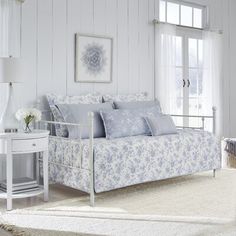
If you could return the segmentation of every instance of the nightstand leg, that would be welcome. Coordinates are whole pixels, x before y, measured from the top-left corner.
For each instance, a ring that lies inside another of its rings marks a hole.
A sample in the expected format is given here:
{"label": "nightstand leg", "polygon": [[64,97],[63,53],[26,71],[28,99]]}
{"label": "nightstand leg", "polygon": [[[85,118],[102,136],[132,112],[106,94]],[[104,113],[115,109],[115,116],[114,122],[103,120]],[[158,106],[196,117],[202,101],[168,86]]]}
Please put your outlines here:
{"label": "nightstand leg", "polygon": [[35,159],[36,159],[35,168],[36,169],[35,172],[36,176],[36,180],[39,185],[40,181],[40,174],[39,165],[39,161],[40,153],[36,153],[35,156],[36,154]]}
{"label": "nightstand leg", "polygon": [[8,148],[7,155],[6,165],[7,167],[7,174],[6,178],[7,184],[7,211],[12,210],[12,185],[13,177],[12,172],[13,164],[11,148],[11,140],[8,140],[7,145],[7,150]]}
{"label": "nightstand leg", "polygon": [[44,191],[44,201],[48,201],[49,197],[48,196],[48,151],[44,151],[43,154],[43,175]]}

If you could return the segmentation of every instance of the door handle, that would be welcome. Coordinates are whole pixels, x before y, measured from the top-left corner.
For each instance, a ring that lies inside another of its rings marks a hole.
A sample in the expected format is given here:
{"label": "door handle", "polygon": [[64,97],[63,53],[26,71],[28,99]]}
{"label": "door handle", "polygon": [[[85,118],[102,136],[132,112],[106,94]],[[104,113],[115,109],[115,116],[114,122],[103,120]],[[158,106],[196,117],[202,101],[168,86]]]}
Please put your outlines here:
{"label": "door handle", "polygon": [[185,87],[186,83],[186,82],[183,78],[183,87]]}
{"label": "door handle", "polygon": [[188,83],[187,87],[190,87],[190,83],[191,85],[189,78],[188,81],[187,79]]}

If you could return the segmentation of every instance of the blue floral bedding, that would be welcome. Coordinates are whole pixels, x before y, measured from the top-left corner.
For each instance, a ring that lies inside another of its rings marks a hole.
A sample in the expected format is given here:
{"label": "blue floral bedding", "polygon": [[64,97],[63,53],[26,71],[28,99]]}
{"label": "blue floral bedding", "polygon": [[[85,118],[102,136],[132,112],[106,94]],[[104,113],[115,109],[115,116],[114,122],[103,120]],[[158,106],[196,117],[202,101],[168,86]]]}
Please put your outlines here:
{"label": "blue floral bedding", "polygon": [[[183,130],[178,130],[178,134],[152,137],[153,136],[137,136],[108,140],[104,138],[99,138],[94,140],[94,174],[95,192],[101,192],[145,182],[152,181],[209,170],[221,168],[220,143],[211,133],[204,131],[198,131],[190,129]],[[89,192],[89,151],[88,140],[82,140],[80,145],[78,140],[73,140],[55,137],[50,137],[49,152],[49,160],[54,163],[50,165],[50,176],[53,181],[88,192]]]}

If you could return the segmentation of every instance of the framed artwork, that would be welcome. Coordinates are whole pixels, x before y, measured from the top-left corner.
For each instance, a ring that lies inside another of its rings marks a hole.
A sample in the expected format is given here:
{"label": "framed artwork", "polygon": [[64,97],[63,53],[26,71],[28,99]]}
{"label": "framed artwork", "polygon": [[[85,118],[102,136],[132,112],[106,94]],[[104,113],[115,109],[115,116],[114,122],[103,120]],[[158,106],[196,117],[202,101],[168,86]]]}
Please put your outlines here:
{"label": "framed artwork", "polygon": [[76,71],[75,82],[82,82],[105,83],[110,83],[112,80],[112,57],[113,43],[113,39],[108,37],[89,35],[85,35],[77,33],[76,36]]}

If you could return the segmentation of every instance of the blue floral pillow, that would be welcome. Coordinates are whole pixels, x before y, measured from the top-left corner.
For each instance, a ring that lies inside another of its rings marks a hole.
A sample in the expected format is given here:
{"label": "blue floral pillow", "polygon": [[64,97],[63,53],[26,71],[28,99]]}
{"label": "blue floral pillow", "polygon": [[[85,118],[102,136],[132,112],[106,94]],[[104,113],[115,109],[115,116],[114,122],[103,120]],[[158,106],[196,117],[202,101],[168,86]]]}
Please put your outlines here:
{"label": "blue floral pillow", "polygon": [[128,110],[128,109],[119,110],[105,111],[101,111],[100,113],[103,120],[104,125],[105,129],[106,137],[108,139],[118,138],[123,137],[141,135],[151,135],[151,133],[146,121],[144,117],[154,117],[158,115],[160,110],[156,107],[147,107],[149,108],[132,109]]}
{"label": "blue floral pillow", "polygon": [[[58,110],[57,105],[60,104],[97,104],[102,102],[102,97],[98,94],[89,94],[73,96],[68,96],[52,94],[47,94],[46,96],[52,113],[55,121],[60,122],[65,122],[63,117],[60,111]],[[56,135],[60,137],[68,137],[68,130],[66,125],[64,125],[56,124],[55,127]]]}

